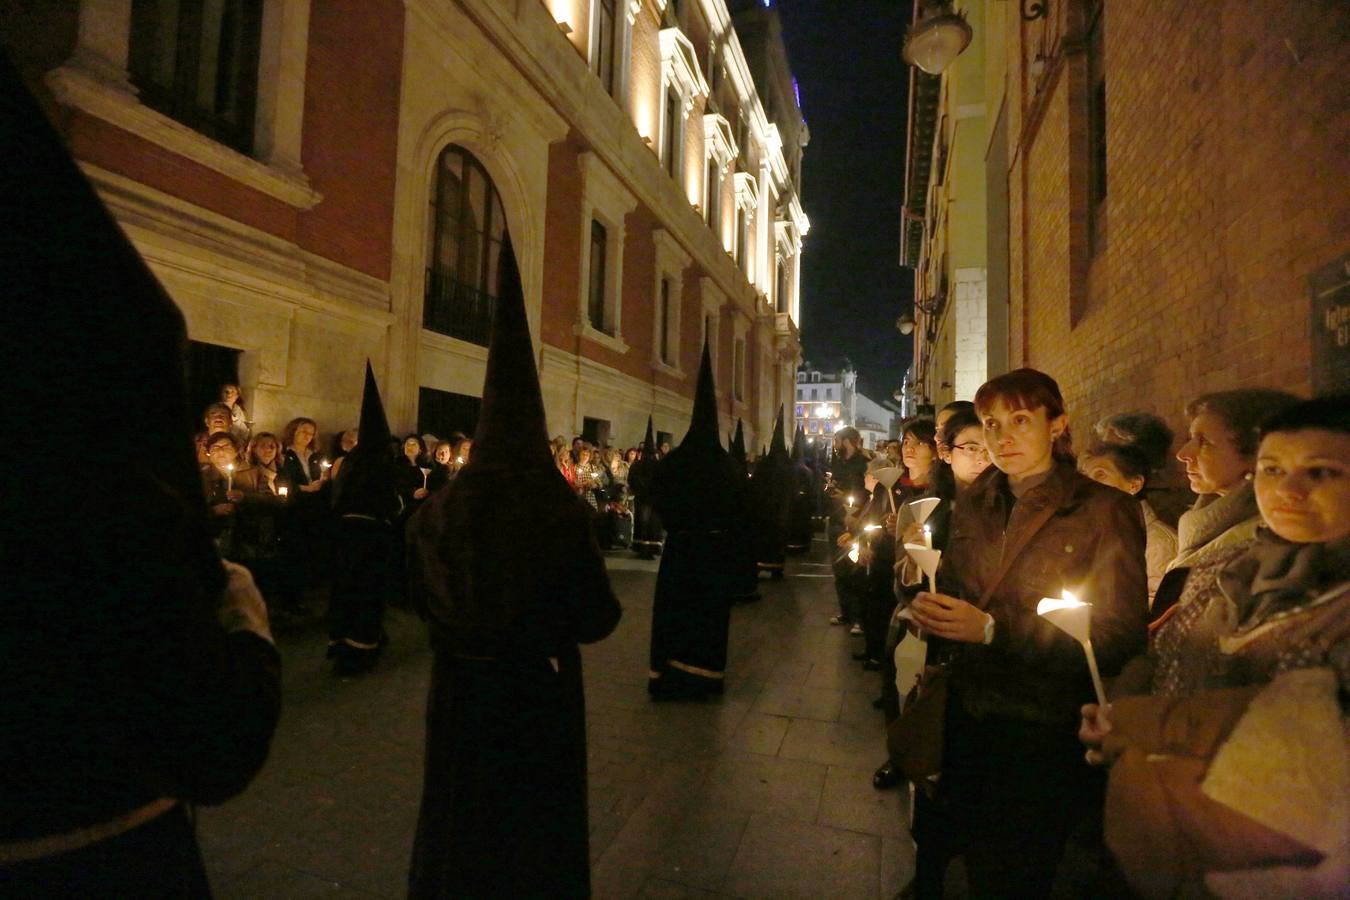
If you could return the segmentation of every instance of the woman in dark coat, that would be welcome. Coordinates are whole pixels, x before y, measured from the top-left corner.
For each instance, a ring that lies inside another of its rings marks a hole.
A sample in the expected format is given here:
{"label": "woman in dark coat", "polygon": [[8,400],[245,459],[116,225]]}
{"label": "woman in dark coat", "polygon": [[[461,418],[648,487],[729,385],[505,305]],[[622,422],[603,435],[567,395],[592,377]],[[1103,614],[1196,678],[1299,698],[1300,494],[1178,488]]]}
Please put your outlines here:
{"label": "woman in dark coat", "polygon": [[[0,176],[0,217],[10,226],[0,248],[6,295],[0,337],[13,377],[6,396],[14,421],[83,421],[100,435],[99,450],[118,467],[97,485],[51,466],[41,429],[14,428],[0,444],[0,513],[4,582],[0,622],[0,895],[30,897],[204,897],[210,894],[190,806],[220,803],[243,790],[263,763],[279,711],[279,658],[268,634],[266,609],[245,569],[222,564],[207,531],[205,502],[195,462],[182,363],[187,336],[182,317],[82,176],[0,52],[0,151],[9,164]],[[122,428],[118,411],[137,409],[137,429]]]}
{"label": "woman in dark coat", "polygon": [[1079,644],[1036,613],[1041,597],[1059,598],[1065,588],[1092,605],[1091,636],[1102,676],[1110,676],[1145,645],[1147,598],[1143,520],[1132,498],[1080,475],[1072,462],[1065,405],[1054,379],[1033,369],[1018,369],[985,383],[974,398],[993,465],[957,500],[947,546],[938,574],[939,593],[920,592],[910,606],[915,623],[930,634],[956,643],[946,704],[942,764],[929,830],[915,832],[920,848],[915,890],[918,897],[941,897],[943,872],[950,856],[964,855],[971,896],[1049,896],[1053,876],[1075,818],[1092,805],[1095,786],[1076,737],[1080,706],[1094,696],[1085,656]]}
{"label": "woman in dark coat", "polygon": [[[409,574],[413,599],[428,620],[435,661],[428,705],[425,781],[410,874],[410,897],[584,897],[590,894],[584,698],[579,644],[601,640],[616,627],[621,614],[591,530],[591,510],[567,485],[550,456],[542,404],[515,257],[508,242],[502,250],[502,287],[489,354],[483,404],[472,458],[452,483],[426,501],[409,524]],[[530,565],[520,565],[521,539],[530,535]]]}

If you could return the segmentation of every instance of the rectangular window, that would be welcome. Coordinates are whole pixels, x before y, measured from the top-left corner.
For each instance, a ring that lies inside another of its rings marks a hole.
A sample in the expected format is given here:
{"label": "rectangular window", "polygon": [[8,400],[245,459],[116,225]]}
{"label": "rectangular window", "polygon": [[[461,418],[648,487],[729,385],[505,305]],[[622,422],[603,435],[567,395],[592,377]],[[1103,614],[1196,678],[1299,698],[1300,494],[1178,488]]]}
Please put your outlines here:
{"label": "rectangular window", "polygon": [[747,209],[743,207],[738,207],[737,214],[737,225],[736,260],[742,271],[748,276],[748,266],[750,254],[750,234]]}
{"label": "rectangular window", "polygon": [[595,56],[592,62],[592,69],[598,76],[606,92],[613,96],[615,89],[616,6],[618,0],[598,0],[595,48]]}
{"label": "rectangular window", "polygon": [[1089,238],[1092,255],[1097,255],[1106,245],[1106,218],[1107,172],[1106,92],[1104,58],[1104,26],[1103,3],[1099,2],[1089,11],[1090,21],[1088,38],[1089,96],[1088,124],[1089,130]]}
{"label": "rectangular window", "polygon": [[811,400],[815,401],[819,399],[819,392],[817,388],[811,388]]}
{"label": "rectangular window", "polygon": [[672,358],[670,342],[671,320],[672,286],[670,279],[664,278],[660,282],[659,316],[660,325],[659,346],[660,358],[662,362],[669,364]]}
{"label": "rectangular window", "polygon": [[832,388],[827,387],[825,390],[825,399],[829,400],[833,399],[832,394]]}
{"label": "rectangular window", "polygon": [[705,176],[705,220],[720,238],[719,224],[720,220],[721,178],[720,166],[715,158],[711,157],[707,161]]}
{"label": "rectangular window", "polygon": [[776,310],[780,313],[786,313],[791,311],[790,303],[791,293],[788,260],[778,256]]}
{"label": "rectangular window", "polygon": [[668,173],[674,177],[678,175],[679,135],[680,114],[682,109],[682,102],[678,93],[672,89],[667,89],[666,96],[662,153],[665,166]]}
{"label": "rectangular window", "polygon": [[588,319],[591,326],[597,330],[607,333],[605,311],[606,260],[607,244],[607,230],[600,222],[593,220],[591,230],[590,264],[588,302]]}
{"label": "rectangular window", "polygon": [[253,150],[263,0],[132,0],[128,67],[142,103],[221,143],[246,154]]}
{"label": "rectangular window", "polygon": [[734,396],[737,401],[744,400],[745,343],[744,339],[737,339],[734,348],[734,367],[733,376]]}
{"label": "rectangular window", "polygon": [[417,432],[423,434],[429,433],[445,436],[457,431],[472,436],[477,426],[482,398],[424,387],[420,387],[418,399]]}

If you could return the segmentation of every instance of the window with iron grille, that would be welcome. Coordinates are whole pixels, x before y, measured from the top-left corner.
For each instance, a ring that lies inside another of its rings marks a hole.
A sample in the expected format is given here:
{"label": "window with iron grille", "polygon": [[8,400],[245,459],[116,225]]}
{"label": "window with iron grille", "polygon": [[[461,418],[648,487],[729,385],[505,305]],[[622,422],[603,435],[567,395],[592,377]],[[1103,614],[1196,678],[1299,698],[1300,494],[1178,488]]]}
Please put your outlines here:
{"label": "window with iron grille", "polygon": [[1104,27],[1103,3],[1097,2],[1089,12],[1088,51],[1089,87],[1089,216],[1090,246],[1094,255],[1102,250],[1106,243],[1107,154],[1106,109],[1106,92],[1104,58]]}
{"label": "window with iron grille", "polygon": [[221,143],[248,155],[253,150],[263,0],[132,0],[128,63],[130,77],[144,104]]}
{"label": "window with iron grille", "polygon": [[681,154],[679,145],[680,117],[682,110],[682,100],[679,94],[673,89],[668,89],[666,95],[662,155],[662,159],[668,173],[674,177],[679,174],[678,158]]}
{"label": "window with iron grille", "polygon": [[464,148],[450,144],[439,156],[435,188],[431,196],[431,245],[429,249],[423,323],[426,329],[486,347],[500,279],[499,265],[501,247],[506,234],[506,221],[498,193],[483,165]]}
{"label": "window with iron grille", "polygon": [[659,302],[660,328],[660,357],[661,361],[668,364],[672,363],[671,344],[671,318],[672,286],[670,278],[662,278],[660,285],[661,293]]}

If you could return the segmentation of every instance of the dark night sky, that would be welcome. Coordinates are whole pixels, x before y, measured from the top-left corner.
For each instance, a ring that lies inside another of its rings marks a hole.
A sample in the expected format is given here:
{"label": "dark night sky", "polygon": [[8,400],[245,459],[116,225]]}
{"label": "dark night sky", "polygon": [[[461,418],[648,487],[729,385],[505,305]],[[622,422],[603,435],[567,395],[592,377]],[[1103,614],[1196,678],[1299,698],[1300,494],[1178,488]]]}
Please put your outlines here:
{"label": "dark night sky", "polygon": [[802,196],[812,226],[805,243],[801,293],[804,357],[820,367],[831,367],[847,356],[865,380],[864,390],[872,400],[883,401],[899,386],[911,355],[910,338],[902,338],[892,324],[912,293],[912,270],[899,268],[899,225],[902,206],[908,73],[901,59],[902,34],[912,12],[908,0],[772,0],[782,16],[791,66],[799,84],[803,110],[812,138],[804,153]]}

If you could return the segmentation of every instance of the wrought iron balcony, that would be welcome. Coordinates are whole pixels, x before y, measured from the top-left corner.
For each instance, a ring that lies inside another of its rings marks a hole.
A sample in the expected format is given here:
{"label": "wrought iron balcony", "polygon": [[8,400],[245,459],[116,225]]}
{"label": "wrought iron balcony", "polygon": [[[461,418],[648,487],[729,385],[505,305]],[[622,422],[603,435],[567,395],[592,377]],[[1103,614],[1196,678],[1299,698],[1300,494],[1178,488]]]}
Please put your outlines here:
{"label": "wrought iron balcony", "polygon": [[427,269],[423,327],[428,330],[482,346],[488,345],[496,298],[456,279],[447,273]]}

